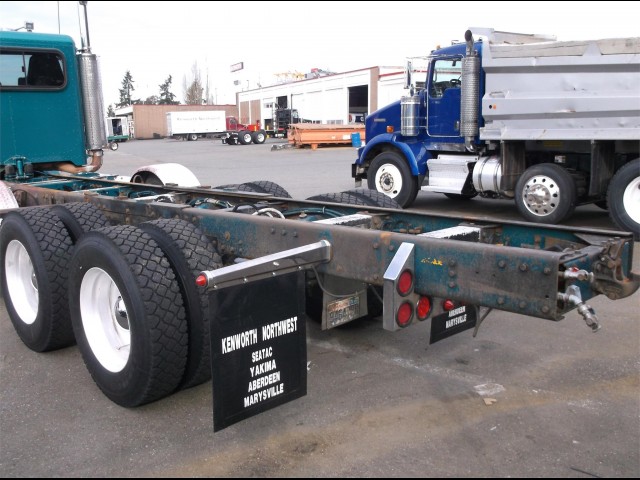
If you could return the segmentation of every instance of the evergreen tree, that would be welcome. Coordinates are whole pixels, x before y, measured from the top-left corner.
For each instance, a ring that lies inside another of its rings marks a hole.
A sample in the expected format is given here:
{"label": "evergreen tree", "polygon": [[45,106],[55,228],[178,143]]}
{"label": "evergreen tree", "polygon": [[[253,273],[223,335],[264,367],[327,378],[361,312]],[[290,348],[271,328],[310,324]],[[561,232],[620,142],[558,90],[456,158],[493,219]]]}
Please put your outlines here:
{"label": "evergreen tree", "polygon": [[114,106],[110,104],[108,107],[107,112],[107,117],[113,117],[115,116],[115,112],[113,107]]}
{"label": "evergreen tree", "polygon": [[160,91],[160,96],[158,104],[165,105],[174,105],[179,104],[179,101],[175,100],[175,95],[170,91],[172,80],[171,74],[165,81],[162,85],[159,85]]}
{"label": "evergreen tree", "polygon": [[132,101],[132,97],[131,95],[135,88],[133,85],[134,81],[131,74],[129,70],[127,70],[124,77],[122,81],[122,87],[119,91],[120,96],[120,100],[116,107],[123,107],[131,105],[135,103],[139,103],[139,100]]}

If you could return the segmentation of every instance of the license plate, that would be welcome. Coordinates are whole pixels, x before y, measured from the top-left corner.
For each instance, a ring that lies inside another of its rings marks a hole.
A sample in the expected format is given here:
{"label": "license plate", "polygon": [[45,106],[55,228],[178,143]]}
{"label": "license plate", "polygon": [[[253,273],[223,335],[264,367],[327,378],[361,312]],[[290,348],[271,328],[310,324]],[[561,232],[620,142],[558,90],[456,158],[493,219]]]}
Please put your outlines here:
{"label": "license plate", "polygon": [[327,316],[327,324],[332,327],[348,322],[360,317],[360,300],[358,295],[335,301],[327,304],[326,312]]}

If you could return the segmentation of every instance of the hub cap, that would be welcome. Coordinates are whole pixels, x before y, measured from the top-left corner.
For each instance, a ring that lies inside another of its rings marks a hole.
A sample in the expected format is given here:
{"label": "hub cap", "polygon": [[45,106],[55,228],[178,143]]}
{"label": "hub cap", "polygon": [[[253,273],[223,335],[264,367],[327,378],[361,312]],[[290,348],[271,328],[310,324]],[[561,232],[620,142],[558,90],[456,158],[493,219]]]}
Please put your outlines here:
{"label": "hub cap", "polygon": [[557,184],[554,180],[547,176],[538,175],[531,178],[526,184],[522,194],[524,203],[527,209],[533,214],[542,217],[550,215],[557,209],[560,204],[561,197],[561,193]]}
{"label": "hub cap", "polygon": [[89,269],[82,280],[80,295],[80,308],[83,328],[88,342],[92,351],[96,358],[104,368],[112,372],[119,372],[124,368],[129,358],[130,352],[131,335],[126,306],[117,286],[108,273],[101,269],[95,267]]}
{"label": "hub cap", "polygon": [[402,178],[400,170],[394,164],[383,164],[377,171],[375,177],[375,182],[377,190],[392,198],[394,198],[399,195],[402,190]]}
{"label": "hub cap", "polygon": [[12,304],[21,320],[25,323],[30,325],[35,322],[38,312],[39,298],[37,281],[30,256],[22,243],[16,240],[12,240],[8,244],[5,257],[5,271],[8,293],[11,299]]}

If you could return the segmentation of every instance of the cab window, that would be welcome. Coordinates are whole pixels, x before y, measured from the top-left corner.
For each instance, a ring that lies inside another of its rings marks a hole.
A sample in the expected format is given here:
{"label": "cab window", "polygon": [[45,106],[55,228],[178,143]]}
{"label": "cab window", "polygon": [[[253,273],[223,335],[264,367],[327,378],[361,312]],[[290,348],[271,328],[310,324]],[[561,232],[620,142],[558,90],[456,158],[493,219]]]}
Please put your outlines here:
{"label": "cab window", "polygon": [[461,59],[440,59],[433,62],[432,67],[431,84],[429,93],[432,98],[441,98],[446,90],[449,88],[460,88],[461,84],[462,70]]}
{"label": "cab window", "polygon": [[10,87],[15,88],[36,89],[61,89],[65,84],[64,64],[62,55],[58,52],[52,51],[22,51],[0,50],[0,84],[2,88]]}

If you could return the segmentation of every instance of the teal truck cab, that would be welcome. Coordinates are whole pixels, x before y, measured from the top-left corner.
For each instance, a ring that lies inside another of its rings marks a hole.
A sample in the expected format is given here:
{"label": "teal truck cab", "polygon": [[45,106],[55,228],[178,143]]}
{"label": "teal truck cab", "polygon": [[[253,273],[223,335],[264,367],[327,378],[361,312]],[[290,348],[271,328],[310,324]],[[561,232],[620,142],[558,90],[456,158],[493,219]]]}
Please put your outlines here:
{"label": "teal truck cab", "polygon": [[1,35],[0,78],[2,97],[0,104],[0,114],[2,118],[2,134],[0,138],[0,172],[8,178],[29,176],[34,165],[41,169],[53,168],[70,173],[93,172],[98,170],[102,163],[103,147],[107,145],[102,100],[102,92],[98,71],[97,58],[89,52],[77,52],[72,38],[67,36],[26,32],[2,31]]}

